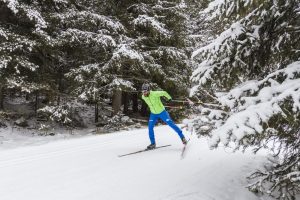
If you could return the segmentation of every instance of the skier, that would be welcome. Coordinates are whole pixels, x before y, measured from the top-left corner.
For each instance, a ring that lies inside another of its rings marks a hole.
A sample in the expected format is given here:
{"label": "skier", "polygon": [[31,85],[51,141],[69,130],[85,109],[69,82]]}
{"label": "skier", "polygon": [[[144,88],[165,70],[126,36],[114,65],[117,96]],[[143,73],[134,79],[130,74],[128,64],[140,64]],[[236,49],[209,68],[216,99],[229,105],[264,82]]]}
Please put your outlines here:
{"label": "skier", "polygon": [[149,136],[151,144],[146,148],[149,150],[154,149],[156,146],[154,132],[154,127],[156,123],[159,118],[161,119],[173,129],[178,135],[181,139],[182,142],[185,146],[187,143],[187,141],[184,136],[181,129],[172,121],[170,117],[168,112],[166,111],[164,106],[161,101],[160,97],[163,96],[167,98],[169,100],[171,100],[171,96],[165,91],[154,91],[150,90],[150,85],[146,83],[145,82],[142,86],[142,98],[149,107],[151,112],[148,124]]}

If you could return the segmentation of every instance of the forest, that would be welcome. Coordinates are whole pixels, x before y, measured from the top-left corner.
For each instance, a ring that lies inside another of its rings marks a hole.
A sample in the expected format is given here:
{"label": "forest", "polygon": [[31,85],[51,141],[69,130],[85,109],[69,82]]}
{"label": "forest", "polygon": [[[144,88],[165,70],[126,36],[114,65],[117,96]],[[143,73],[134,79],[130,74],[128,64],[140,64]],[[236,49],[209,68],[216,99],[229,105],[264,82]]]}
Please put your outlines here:
{"label": "forest", "polygon": [[267,147],[274,156],[274,165],[266,170],[253,173],[249,178],[256,180],[248,187],[250,191],[257,193],[267,193],[278,199],[295,200],[300,191],[300,30],[300,0],[294,0],[122,0],[0,0],[0,128],[5,127],[12,123],[22,127],[28,127],[42,130],[54,126],[77,128],[93,126],[102,128],[106,131],[124,128],[123,124],[134,125],[147,122],[149,111],[141,98],[141,85],[148,82],[153,90],[165,90],[171,95],[173,101],[164,103],[177,123],[184,119],[187,128],[201,137],[208,137],[211,148],[217,148],[220,143],[226,146],[234,145],[236,149],[254,148],[254,153]]}

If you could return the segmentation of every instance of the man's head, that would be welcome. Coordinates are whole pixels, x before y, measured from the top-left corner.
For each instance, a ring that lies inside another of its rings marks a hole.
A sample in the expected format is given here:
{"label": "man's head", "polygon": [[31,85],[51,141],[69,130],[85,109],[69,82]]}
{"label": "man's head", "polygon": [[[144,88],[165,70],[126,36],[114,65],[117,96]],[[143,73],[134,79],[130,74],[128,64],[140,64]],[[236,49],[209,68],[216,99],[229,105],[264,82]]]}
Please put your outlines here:
{"label": "man's head", "polygon": [[144,96],[149,96],[150,92],[150,85],[148,83],[144,83],[142,86],[142,92]]}

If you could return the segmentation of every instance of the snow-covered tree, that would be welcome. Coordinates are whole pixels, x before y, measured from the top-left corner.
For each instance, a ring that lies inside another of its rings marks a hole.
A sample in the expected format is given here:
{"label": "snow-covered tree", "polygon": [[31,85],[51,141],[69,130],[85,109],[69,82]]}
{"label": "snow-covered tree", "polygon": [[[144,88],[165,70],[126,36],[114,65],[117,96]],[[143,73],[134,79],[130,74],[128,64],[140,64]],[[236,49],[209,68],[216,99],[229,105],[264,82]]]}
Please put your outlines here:
{"label": "snow-covered tree", "polygon": [[[112,5],[110,13],[115,14],[111,22],[105,24],[114,24],[114,27],[102,27],[105,33],[114,38],[115,44],[111,49],[105,52],[105,57],[91,63],[86,63],[68,73],[68,76],[73,77],[82,83],[78,90],[83,91],[91,96],[95,97],[95,94],[101,94],[105,93],[109,95],[116,94],[117,90],[135,91],[139,90],[142,83],[146,80],[154,82],[165,89],[170,89],[174,94],[176,89],[177,94],[185,94],[189,80],[190,70],[188,66],[188,59],[185,44],[185,35],[184,22],[186,16],[183,13],[185,8],[183,2],[179,3],[175,1],[155,1],[151,2],[147,1],[141,2],[122,1]],[[81,94],[82,98],[88,96]]]}
{"label": "snow-covered tree", "polygon": [[[111,82],[111,75],[105,72],[105,68],[111,60],[114,49],[116,49],[119,37],[125,31],[123,25],[116,20],[96,13],[92,9],[87,11],[77,11],[72,8],[67,10],[62,13],[55,16],[61,26],[57,31],[57,36],[55,40],[56,48],[60,49],[60,52],[63,62],[67,62],[68,68],[66,71],[67,77],[71,77],[70,82],[75,83],[70,89],[75,89],[75,94],[81,97],[93,96],[95,92],[94,89],[98,90]],[[65,31],[62,27],[66,27]]]}
{"label": "snow-covered tree", "polygon": [[28,93],[30,93],[43,88],[47,88],[47,85],[37,80],[37,75],[40,65],[37,56],[39,48],[42,46],[42,42],[45,35],[44,29],[47,28],[47,23],[41,15],[40,10],[34,6],[29,6],[26,2],[14,0],[1,0],[0,3],[1,16],[0,33],[0,40],[1,44],[0,49],[0,83],[2,88],[16,88]]}
{"label": "snow-covered tree", "polygon": [[[127,46],[138,53],[140,59],[135,58],[136,62],[132,67],[136,66],[138,74],[133,72],[133,75],[137,75],[141,78],[146,78],[155,83],[159,86],[170,91],[171,93],[184,94],[188,85],[188,77],[190,73],[189,64],[186,48],[186,33],[185,22],[187,19],[185,12],[187,8],[184,1],[177,1],[173,0],[167,1],[153,0],[155,1],[141,1],[123,2],[118,6],[126,8],[124,9],[125,16],[120,16],[120,20],[123,21],[127,28],[129,40],[125,41]],[[181,73],[181,77],[177,75]]]}
{"label": "snow-covered tree", "polygon": [[212,25],[205,20],[206,16],[200,13],[199,15],[199,10],[206,8],[208,4],[208,2],[203,0],[204,1],[190,0],[186,0],[186,2],[188,9],[186,9],[187,20],[185,22],[188,32],[187,38],[189,43],[188,42],[190,48],[201,46],[208,43],[211,39],[212,35],[208,33],[212,30]]}
{"label": "snow-covered tree", "polygon": [[[212,147],[217,147],[220,142],[228,146],[233,141],[237,148],[246,148],[250,146],[255,146],[257,150],[266,147],[271,149],[279,158],[273,168],[270,168],[264,172],[256,172],[252,177],[260,177],[259,181],[248,187],[254,191],[268,192],[280,199],[294,199],[300,188],[300,125],[299,121],[300,117],[300,36],[299,32],[300,18],[300,0],[279,0],[261,1],[257,0],[221,1],[217,0],[212,2],[200,14],[205,16],[205,22],[215,25],[211,30],[213,40],[206,45],[198,47],[193,53],[193,58],[199,63],[191,78],[194,84],[191,93],[204,101],[198,109],[201,115],[193,120],[193,128],[198,134],[209,135]],[[272,183],[268,189],[264,189],[265,182]]]}
{"label": "snow-covered tree", "polygon": [[[95,87],[102,87],[104,83],[109,84],[108,79],[109,75],[102,73],[105,64],[109,61],[112,56],[113,49],[116,48],[117,41],[121,36],[124,31],[123,26],[114,17],[101,14],[106,12],[112,6],[104,1],[63,1],[59,0],[45,1],[32,1],[2,0],[1,5],[1,23],[0,31],[1,47],[0,51],[1,61],[0,73],[1,75],[1,91],[5,84],[5,88],[20,88],[21,90],[29,93],[43,89],[51,91],[52,95],[59,97],[58,99],[52,99],[51,106],[60,106],[60,97],[64,94],[75,94],[81,97],[90,91],[92,82],[92,90],[99,89]],[[95,74],[87,76],[87,70],[90,66],[98,66],[89,71]],[[82,77],[86,77],[85,81]],[[98,84],[94,84],[95,80]],[[0,95],[1,102],[2,96]]]}
{"label": "snow-covered tree", "polygon": [[0,74],[1,78],[0,107],[3,101],[3,88],[17,88],[24,92],[36,94],[36,99],[41,90],[47,97],[49,106],[61,106],[63,96],[73,95],[90,103],[100,103],[104,101],[103,94],[111,98],[117,94],[121,95],[120,90],[137,91],[145,80],[155,83],[160,87],[179,96],[185,94],[191,72],[187,51],[186,27],[185,22],[187,18],[187,4],[183,1],[174,0],[164,1],[157,0],[149,1],[123,1],[88,0],[81,1],[75,0],[26,1],[16,0],[0,0],[1,17],[0,34],[1,45],[0,50]]}

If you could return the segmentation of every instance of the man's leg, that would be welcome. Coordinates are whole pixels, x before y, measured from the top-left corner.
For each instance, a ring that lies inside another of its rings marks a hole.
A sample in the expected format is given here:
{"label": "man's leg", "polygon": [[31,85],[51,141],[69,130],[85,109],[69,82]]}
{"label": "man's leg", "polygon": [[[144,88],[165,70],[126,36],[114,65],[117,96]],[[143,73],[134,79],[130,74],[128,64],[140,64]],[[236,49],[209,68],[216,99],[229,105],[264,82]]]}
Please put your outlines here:
{"label": "man's leg", "polygon": [[167,111],[163,111],[163,112],[159,114],[160,118],[174,130],[178,135],[181,139],[185,137],[184,136],[181,129],[172,121]]}
{"label": "man's leg", "polygon": [[155,144],[154,128],[155,125],[158,119],[157,115],[151,113],[150,116],[148,124],[149,136],[151,143],[151,144]]}

